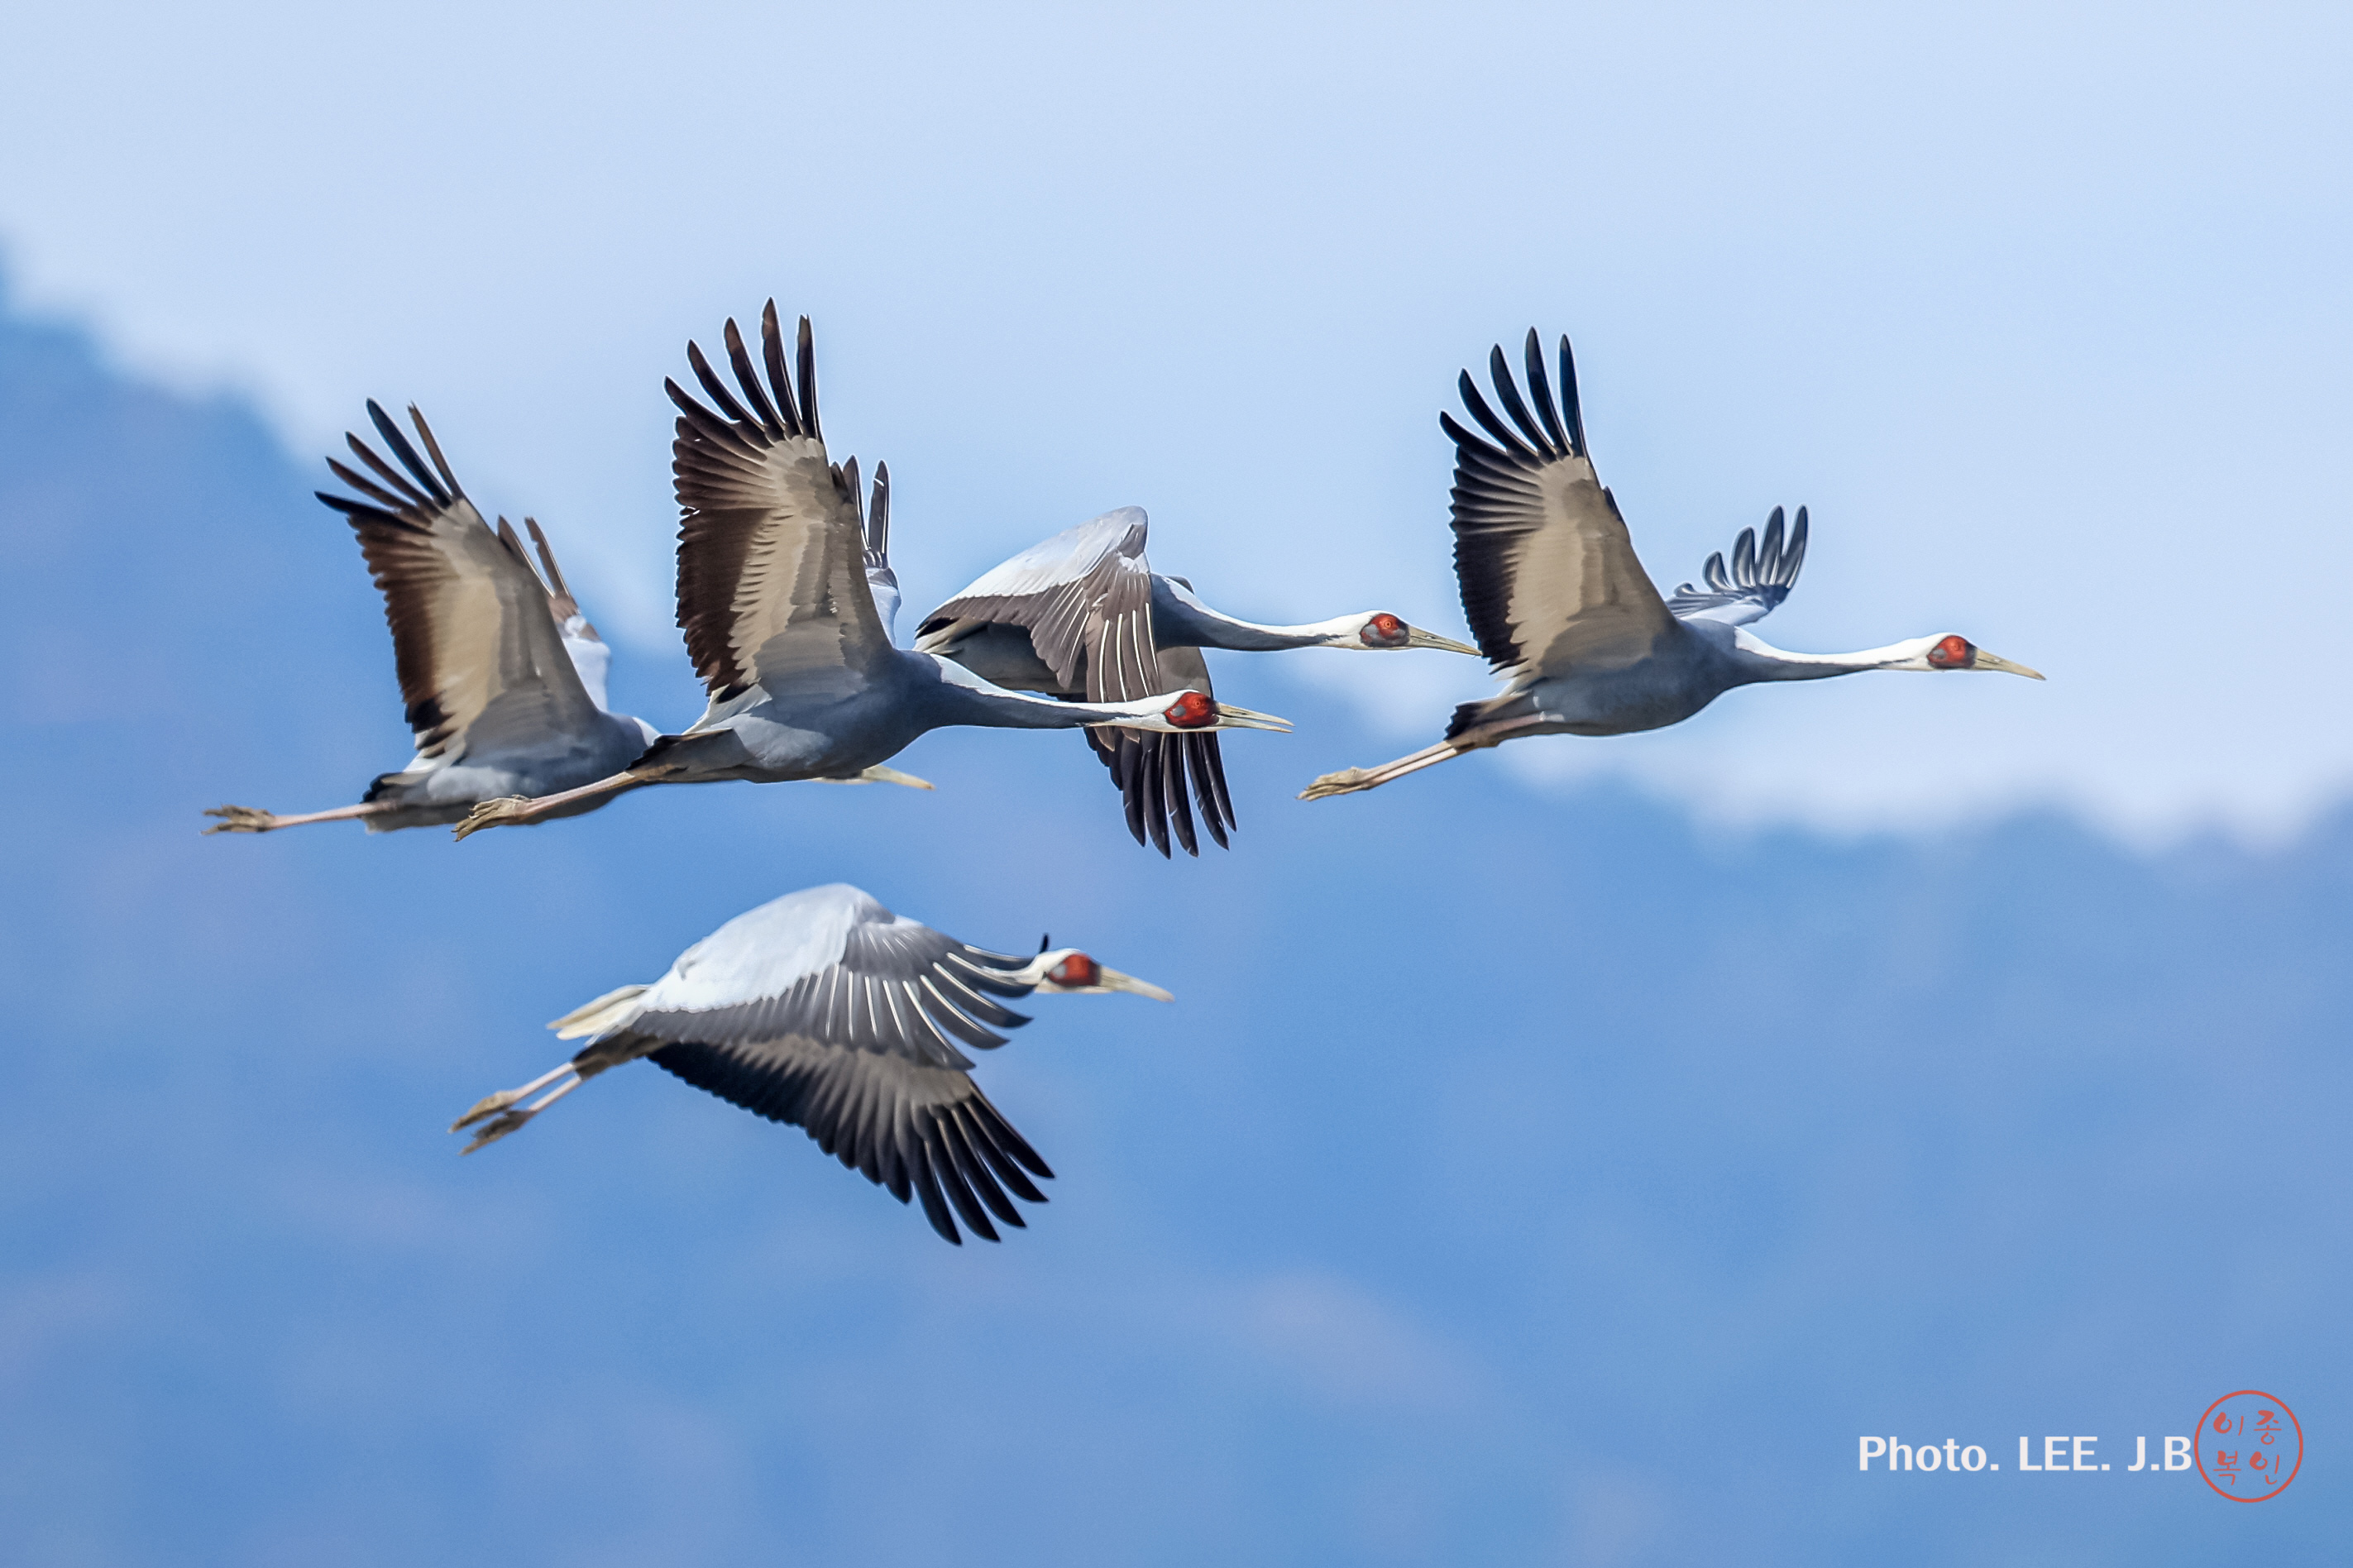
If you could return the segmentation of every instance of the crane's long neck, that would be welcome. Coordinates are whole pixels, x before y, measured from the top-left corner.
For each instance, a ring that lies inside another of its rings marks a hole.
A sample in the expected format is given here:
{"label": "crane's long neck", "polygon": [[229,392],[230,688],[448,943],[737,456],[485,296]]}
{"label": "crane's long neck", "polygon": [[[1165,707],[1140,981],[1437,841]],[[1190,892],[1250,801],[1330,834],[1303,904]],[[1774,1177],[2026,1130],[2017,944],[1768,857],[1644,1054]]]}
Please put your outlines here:
{"label": "crane's long neck", "polygon": [[929,699],[931,723],[997,728],[1068,729],[1124,718],[1146,716],[1157,712],[1163,700],[1155,698],[1125,703],[1102,705],[1071,701],[998,687],[949,659],[930,654],[910,655],[936,670],[938,679]]}
{"label": "crane's long neck", "polygon": [[1154,637],[1162,647],[1201,647],[1242,651],[1273,651],[1328,645],[1334,637],[1352,635],[1366,619],[1362,615],[1303,625],[1269,625],[1247,622],[1211,608],[1179,583],[1155,574],[1153,584]]}
{"label": "crane's long neck", "polygon": [[1883,647],[1845,653],[1816,654],[1791,652],[1765,643],[1743,627],[1736,631],[1731,658],[1750,681],[1816,679],[1875,669],[1924,668],[1918,662],[1936,639],[1931,637],[1915,638]]}

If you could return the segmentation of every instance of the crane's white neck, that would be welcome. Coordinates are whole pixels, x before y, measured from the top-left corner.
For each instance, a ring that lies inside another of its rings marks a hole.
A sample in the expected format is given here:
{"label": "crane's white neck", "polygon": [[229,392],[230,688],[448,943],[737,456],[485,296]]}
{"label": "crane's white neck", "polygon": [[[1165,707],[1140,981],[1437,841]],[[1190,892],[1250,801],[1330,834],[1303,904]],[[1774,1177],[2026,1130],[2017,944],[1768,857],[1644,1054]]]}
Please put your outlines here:
{"label": "crane's white neck", "polygon": [[1196,646],[1240,651],[1274,651],[1314,647],[1362,647],[1358,635],[1373,611],[1303,625],[1271,625],[1244,621],[1210,607],[1179,581],[1155,575],[1155,633],[1164,646]]}
{"label": "crane's white neck", "polygon": [[1744,627],[1736,630],[1733,656],[1753,680],[1797,680],[1820,679],[1871,669],[1933,670],[1926,656],[1938,640],[1935,636],[1914,638],[1883,647],[1845,653],[1814,654],[1793,652],[1770,646]]}
{"label": "crane's white neck", "polygon": [[1272,651],[1317,647],[1362,647],[1359,634],[1371,612],[1313,623],[1293,626],[1264,625],[1218,616],[1222,639],[1214,646],[1241,651]]}

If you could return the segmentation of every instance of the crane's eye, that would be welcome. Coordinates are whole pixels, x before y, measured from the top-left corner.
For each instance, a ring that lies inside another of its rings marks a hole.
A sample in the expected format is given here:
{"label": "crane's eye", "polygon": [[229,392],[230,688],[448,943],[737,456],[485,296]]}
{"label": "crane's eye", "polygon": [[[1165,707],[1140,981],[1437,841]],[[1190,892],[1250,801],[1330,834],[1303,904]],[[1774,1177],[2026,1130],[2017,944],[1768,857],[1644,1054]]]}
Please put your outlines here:
{"label": "crane's eye", "polygon": [[1929,656],[1930,663],[1938,668],[1968,668],[1973,660],[1977,649],[1959,635],[1948,635],[1938,642],[1931,651]]}
{"label": "crane's eye", "polygon": [[1174,727],[1180,729],[1198,729],[1214,724],[1216,718],[1215,703],[1200,692],[1188,691],[1163,711],[1163,718]]}
{"label": "crane's eye", "polygon": [[1360,640],[1369,647],[1387,647],[1399,646],[1408,639],[1408,629],[1403,622],[1395,616],[1385,612],[1373,615],[1360,631]]}
{"label": "crane's eye", "polygon": [[1059,986],[1082,987],[1095,984],[1098,975],[1098,965],[1085,953],[1071,953],[1048,972],[1047,979]]}

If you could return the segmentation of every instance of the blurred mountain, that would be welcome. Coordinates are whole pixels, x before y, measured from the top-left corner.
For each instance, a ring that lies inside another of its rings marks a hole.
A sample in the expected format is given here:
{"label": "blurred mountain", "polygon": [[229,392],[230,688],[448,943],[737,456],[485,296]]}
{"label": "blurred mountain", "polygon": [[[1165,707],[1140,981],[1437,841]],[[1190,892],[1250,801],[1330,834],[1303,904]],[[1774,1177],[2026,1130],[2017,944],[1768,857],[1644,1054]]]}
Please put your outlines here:
{"label": "blurred mountain", "polygon": [[[2315,1561],[2353,1521],[2332,1439],[2353,1415],[2346,1356],[2353,813],[2277,855],[2206,844],[2141,858],[2056,816],[1904,841],[1720,836],[1626,794],[1533,795],[1477,758],[1358,800],[1293,802],[1314,773],[1391,752],[1268,660],[1221,663],[1226,688],[1301,727],[1227,745],[1242,825],[1233,852],[1166,865],[1128,842],[1100,772],[1072,737],[945,732],[902,757],[938,794],[806,785],[648,791],[592,817],[468,841],[333,828],[203,839],[201,806],[341,805],[406,754],[380,610],[344,526],[307,494],[322,474],[231,400],[191,401],[122,378],[75,331],[0,312],[0,700],[15,745],[0,790],[0,963],[12,1000],[0,1146],[0,1556],[41,1564],[544,1563],[1950,1563]],[[1015,949],[1046,930],[1176,991],[1179,1004],[1052,999],[981,1079],[1061,1175],[1027,1231],[958,1250],[807,1143],[640,1067],[600,1079],[523,1134],[461,1164],[448,1119],[560,1059],[541,1022],[667,961],[722,920],[778,892],[839,878],[972,942]],[[2316,1458],[2276,1502],[2231,1508],[2189,1473],[2127,1475],[2135,1436],[2187,1433],[2211,1398],[2252,1385],[2297,1409]],[[677,650],[620,649],[616,702],[674,726],[697,710]],[[1984,1446],[1999,1474],[1857,1474],[1862,1433]],[[2107,1474],[2018,1474],[2017,1437],[2097,1433]]]}

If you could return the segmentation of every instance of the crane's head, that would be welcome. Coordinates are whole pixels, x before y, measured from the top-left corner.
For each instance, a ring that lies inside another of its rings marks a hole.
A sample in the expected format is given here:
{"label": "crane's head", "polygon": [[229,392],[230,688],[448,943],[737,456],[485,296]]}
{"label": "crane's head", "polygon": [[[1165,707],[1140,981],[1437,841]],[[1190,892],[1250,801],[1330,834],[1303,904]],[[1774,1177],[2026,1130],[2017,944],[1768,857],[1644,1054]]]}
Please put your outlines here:
{"label": "crane's head", "polygon": [[1166,1002],[1174,1000],[1170,993],[1155,985],[1104,966],[1082,951],[1073,948],[1044,949],[1026,967],[1008,979],[1034,984],[1038,992],[1047,994],[1102,994],[1127,992]]}
{"label": "crane's head", "polygon": [[2040,680],[2046,679],[2038,671],[1988,652],[1956,633],[1916,639],[1917,652],[1885,668],[1940,671],[1960,670],[2005,672]]}
{"label": "crane's head", "polygon": [[1324,635],[1319,646],[1350,649],[1384,651],[1411,648],[1435,648],[1479,657],[1478,649],[1415,626],[1389,612],[1380,611],[1345,616],[1323,625]]}

